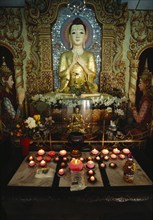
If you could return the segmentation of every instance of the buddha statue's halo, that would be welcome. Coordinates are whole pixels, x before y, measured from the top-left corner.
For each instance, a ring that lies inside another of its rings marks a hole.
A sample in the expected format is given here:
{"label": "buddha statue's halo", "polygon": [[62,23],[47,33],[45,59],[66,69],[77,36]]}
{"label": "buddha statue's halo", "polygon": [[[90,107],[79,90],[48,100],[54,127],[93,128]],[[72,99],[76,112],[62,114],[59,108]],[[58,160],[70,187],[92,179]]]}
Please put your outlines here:
{"label": "buddha statue's halo", "polygon": [[79,16],[73,16],[65,20],[61,27],[60,37],[63,44],[66,48],[66,49],[70,49],[68,34],[69,34],[69,28],[71,24],[76,17],[79,17],[84,23],[86,27],[86,33],[87,37],[85,45],[85,49],[87,49],[91,46],[93,39],[93,30],[91,25],[87,19],[83,17]]}

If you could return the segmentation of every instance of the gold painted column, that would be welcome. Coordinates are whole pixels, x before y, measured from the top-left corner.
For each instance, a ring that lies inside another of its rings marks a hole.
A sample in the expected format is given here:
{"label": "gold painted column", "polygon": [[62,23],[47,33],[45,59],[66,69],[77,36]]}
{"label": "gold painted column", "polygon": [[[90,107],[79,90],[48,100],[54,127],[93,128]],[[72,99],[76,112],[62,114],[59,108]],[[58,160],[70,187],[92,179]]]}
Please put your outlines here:
{"label": "gold painted column", "polygon": [[38,86],[40,91],[43,90],[53,91],[53,84],[52,61],[51,52],[52,54],[51,41],[51,33],[50,24],[46,25],[45,26],[44,24],[39,26],[39,54],[41,62],[40,63],[40,75],[38,79]]}
{"label": "gold painted column", "polygon": [[114,25],[108,24],[103,24],[102,41],[102,68],[100,76],[100,92],[104,92],[110,90],[111,88],[112,81],[113,77],[112,69],[112,65],[114,53]]}
{"label": "gold painted column", "polygon": [[14,63],[15,75],[16,89],[18,95],[19,93],[21,88],[24,87],[23,78],[23,64],[21,59],[19,58],[14,58]]}
{"label": "gold painted column", "polygon": [[129,90],[130,90],[134,93],[136,93],[137,79],[138,70],[139,60],[133,60],[131,61],[130,70],[130,75],[129,86]]}

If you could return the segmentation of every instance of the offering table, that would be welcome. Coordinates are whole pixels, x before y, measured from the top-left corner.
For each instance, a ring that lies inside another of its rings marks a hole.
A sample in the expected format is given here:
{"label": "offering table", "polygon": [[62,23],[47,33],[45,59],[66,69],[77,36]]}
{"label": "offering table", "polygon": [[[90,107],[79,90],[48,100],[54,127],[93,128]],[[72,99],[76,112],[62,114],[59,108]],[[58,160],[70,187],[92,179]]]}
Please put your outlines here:
{"label": "offering table", "polygon": [[[110,160],[105,162],[107,166],[105,169],[100,169],[97,162],[96,164],[95,171],[97,179],[97,183],[91,183],[87,182],[86,169],[85,167],[85,183],[88,186],[84,189],[79,191],[70,191],[71,182],[70,177],[70,173],[67,166],[67,174],[59,178],[57,172],[60,167],[60,162],[55,163],[52,159],[47,165],[53,171],[48,178],[35,178],[37,167],[29,167],[25,157],[14,169],[14,170],[10,172],[8,180],[6,184],[3,188],[2,197],[2,203],[9,220],[13,216],[23,217],[23,213],[26,218],[32,215],[37,216],[45,216],[45,219],[49,219],[50,214],[54,220],[59,216],[59,220],[63,215],[67,219],[73,219],[72,216],[82,216],[82,218],[89,215],[89,219],[94,217],[105,216],[117,215],[124,214],[128,210],[129,214],[140,206],[142,214],[144,215],[142,207],[145,203],[144,210],[147,204],[151,204],[152,200],[152,178],[149,165],[147,160],[141,160],[146,156],[140,151],[136,151],[134,154],[137,168],[133,184],[124,182],[123,175],[122,166],[125,160]],[[118,165],[115,169],[110,168],[108,164],[112,161]],[[83,152],[82,156],[86,157],[90,156],[89,152]],[[30,152],[35,155],[37,152]],[[26,206],[28,209],[24,210]]]}

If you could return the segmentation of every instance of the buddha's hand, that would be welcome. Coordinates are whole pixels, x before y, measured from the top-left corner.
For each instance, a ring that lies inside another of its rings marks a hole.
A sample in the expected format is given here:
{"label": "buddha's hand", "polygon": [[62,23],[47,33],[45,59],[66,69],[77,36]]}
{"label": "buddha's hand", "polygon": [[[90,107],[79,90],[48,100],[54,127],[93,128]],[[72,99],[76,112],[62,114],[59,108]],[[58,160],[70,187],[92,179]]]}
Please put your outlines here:
{"label": "buddha's hand", "polygon": [[77,62],[84,68],[86,64],[84,60],[84,59],[79,56],[78,55]]}
{"label": "buddha's hand", "polygon": [[129,90],[129,98],[132,104],[135,104],[136,98],[136,97],[133,91],[131,90]]}
{"label": "buddha's hand", "polygon": [[19,92],[18,97],[19,105],[22,105],[25,98],[25,92],[24,88],[21,88]]}
{"label": "buddha's hand", "polygon": [[75,52],[73,55],[73,59],[72,63],[73,65],[77,63],[78,61],[78,57],[79,57],[77,53]]}

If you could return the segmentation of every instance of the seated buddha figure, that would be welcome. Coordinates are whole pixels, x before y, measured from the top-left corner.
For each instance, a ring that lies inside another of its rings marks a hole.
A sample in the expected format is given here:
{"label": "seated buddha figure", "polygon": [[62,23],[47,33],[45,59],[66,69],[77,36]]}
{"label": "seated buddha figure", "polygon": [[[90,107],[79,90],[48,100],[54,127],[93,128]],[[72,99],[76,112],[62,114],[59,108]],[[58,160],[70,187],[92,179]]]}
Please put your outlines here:
{"label": "seated buddha figure", "polygon": [[65,52],[61,55],[60,60],[59,71],[60,85],[59,92],[64,93],[71,93],[72,95],[72,88],[78,90],[83,91],[83,93],[96,93],[98,89],[97,85],[94,81],[96,77],[96,64],[94,54],[90,51],[85,50],[84,47],[86,39],[86,27],[82,20],[79,18],[75,18],[71,24],[69,28],[69,38],[70,42],[71,50]]}
{"label": "seated buddha figure", "polygon": [[80,114],[80,109],[79,107],[75,107],[74,112],[71,117],[70,121],[70,125],[69,123],[67,127],[70,133],[71,132],[79,132],[84,133],[85,131],[85,125],[83,117],[81,113]]}

